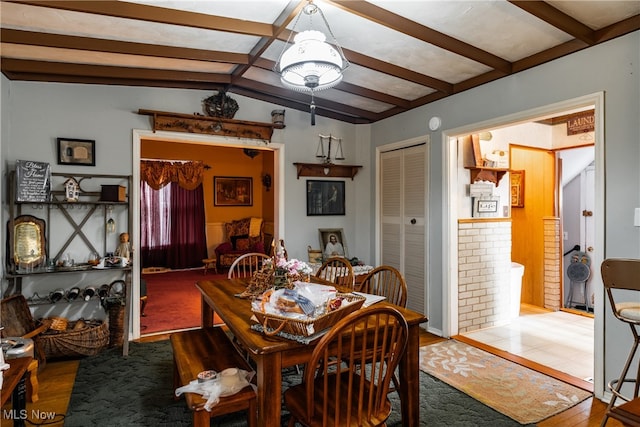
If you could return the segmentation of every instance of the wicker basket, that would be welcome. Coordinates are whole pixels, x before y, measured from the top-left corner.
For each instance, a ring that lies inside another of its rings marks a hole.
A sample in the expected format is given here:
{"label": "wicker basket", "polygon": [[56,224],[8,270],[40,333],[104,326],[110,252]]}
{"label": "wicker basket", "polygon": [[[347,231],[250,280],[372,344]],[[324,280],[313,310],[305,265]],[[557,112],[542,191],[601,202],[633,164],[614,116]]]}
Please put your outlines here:
{"label": "wicker basket", "polygon": [[79,330],[72,330],[76,322],[69,322],[68,329],[62,333],[51,329],[40,335],[39,339],[42,344],[45,353],[48,358],[71,357],[96,355],[108,345],[109,341],[109,328],[107,323],[100,320],[85,320],[86,327]]}
{"label": "wicker basket", "polygon": [[124,339],[124,305],[118,302],[119,303],[112,303],[108,304],[109,328],[109,348],[123,345]]}
{"label": "wicker basket", "polygon": [[330,327],[349,314],[361,308],[365,300],[362,296],[346,293],[347,294],[338,293],[337,296],[345,299],[350,304],[344,304],[336,310],[324,314],[316,318],[303,320],[296,319],[263,312],[258,310],[252,310],[258,320],[262,325],[264,334],[270,336],[276,335],[280,332],[285,332],[294,335],[309,337]]}

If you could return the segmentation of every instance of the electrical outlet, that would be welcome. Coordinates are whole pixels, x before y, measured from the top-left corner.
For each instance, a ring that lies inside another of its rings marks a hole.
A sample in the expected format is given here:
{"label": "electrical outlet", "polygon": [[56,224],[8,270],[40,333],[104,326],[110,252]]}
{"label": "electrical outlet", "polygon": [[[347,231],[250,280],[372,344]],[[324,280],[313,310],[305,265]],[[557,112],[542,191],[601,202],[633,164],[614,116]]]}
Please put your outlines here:
{"label": "electrical outlet", "polygon": [[569,239],[569,237],[568,232],[563,232],[563,240],[565,240],[565,241]]}
{"label": "electrical outlet", "polygon": [[634,215],[634,226],[639,227],[640,227],[640,208],[635,208]]}

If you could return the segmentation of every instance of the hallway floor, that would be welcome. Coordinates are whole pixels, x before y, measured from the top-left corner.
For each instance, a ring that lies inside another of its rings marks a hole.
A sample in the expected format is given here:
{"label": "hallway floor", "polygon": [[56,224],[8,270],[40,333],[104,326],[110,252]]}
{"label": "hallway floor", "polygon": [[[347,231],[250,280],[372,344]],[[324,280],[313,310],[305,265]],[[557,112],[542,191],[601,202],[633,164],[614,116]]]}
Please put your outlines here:
{"label": "hallway floor", "polygon": [[561,311],[552,312],[524,304],[521,307],[520,316],[508,325],[484,329],[463,334],[463,336],[508,352],[568,374],[577,378],[592,382],[594,366],[594,321],[593,317]]}

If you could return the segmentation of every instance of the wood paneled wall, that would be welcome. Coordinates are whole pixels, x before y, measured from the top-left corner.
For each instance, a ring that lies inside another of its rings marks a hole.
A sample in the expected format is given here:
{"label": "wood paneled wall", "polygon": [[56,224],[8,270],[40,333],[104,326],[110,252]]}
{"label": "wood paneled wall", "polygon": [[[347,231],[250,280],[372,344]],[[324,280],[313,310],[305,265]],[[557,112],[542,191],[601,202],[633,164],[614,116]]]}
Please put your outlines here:
{"label": "wood paneled wall", "polygon": [[544,224],[542,220],[546,217],[555,216],[555,156],[553,152],[542,149],[510,145],[511,170],[525,170],[524,208],[511,207],[512,223],[512,260],[525,266],[522,289],[521,302],[544,307]]}

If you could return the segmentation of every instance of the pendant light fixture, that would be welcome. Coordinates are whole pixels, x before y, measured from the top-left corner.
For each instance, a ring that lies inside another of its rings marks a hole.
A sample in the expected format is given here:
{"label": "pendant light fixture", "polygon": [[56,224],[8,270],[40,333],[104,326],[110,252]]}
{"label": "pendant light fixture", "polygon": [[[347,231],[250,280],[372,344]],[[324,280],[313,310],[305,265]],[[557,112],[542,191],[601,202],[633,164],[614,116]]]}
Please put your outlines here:
{"label": "pendant light fixture", "polygon": [[[315,125],[315,110],[314,95],[315,91],[331,88],[338,84],[343,78],[342,72],[347,68],[349,64],[340,46],[335,38],[321,9],[310,0],[301,10],[296,18],[288,39],[274,69],[281,75],[281,81],[284,86],[291,89],[311,93],[310,109],[311,113],[311,125]],[[320,17],[328,33],[331,37],[333,45],[326,42],[327,37],[324,32],[314,29],[313,17]],[[293,38],[294,44],[290,45],[292,37],[303,15],[308,21],[308,29],[297,33]]]}

